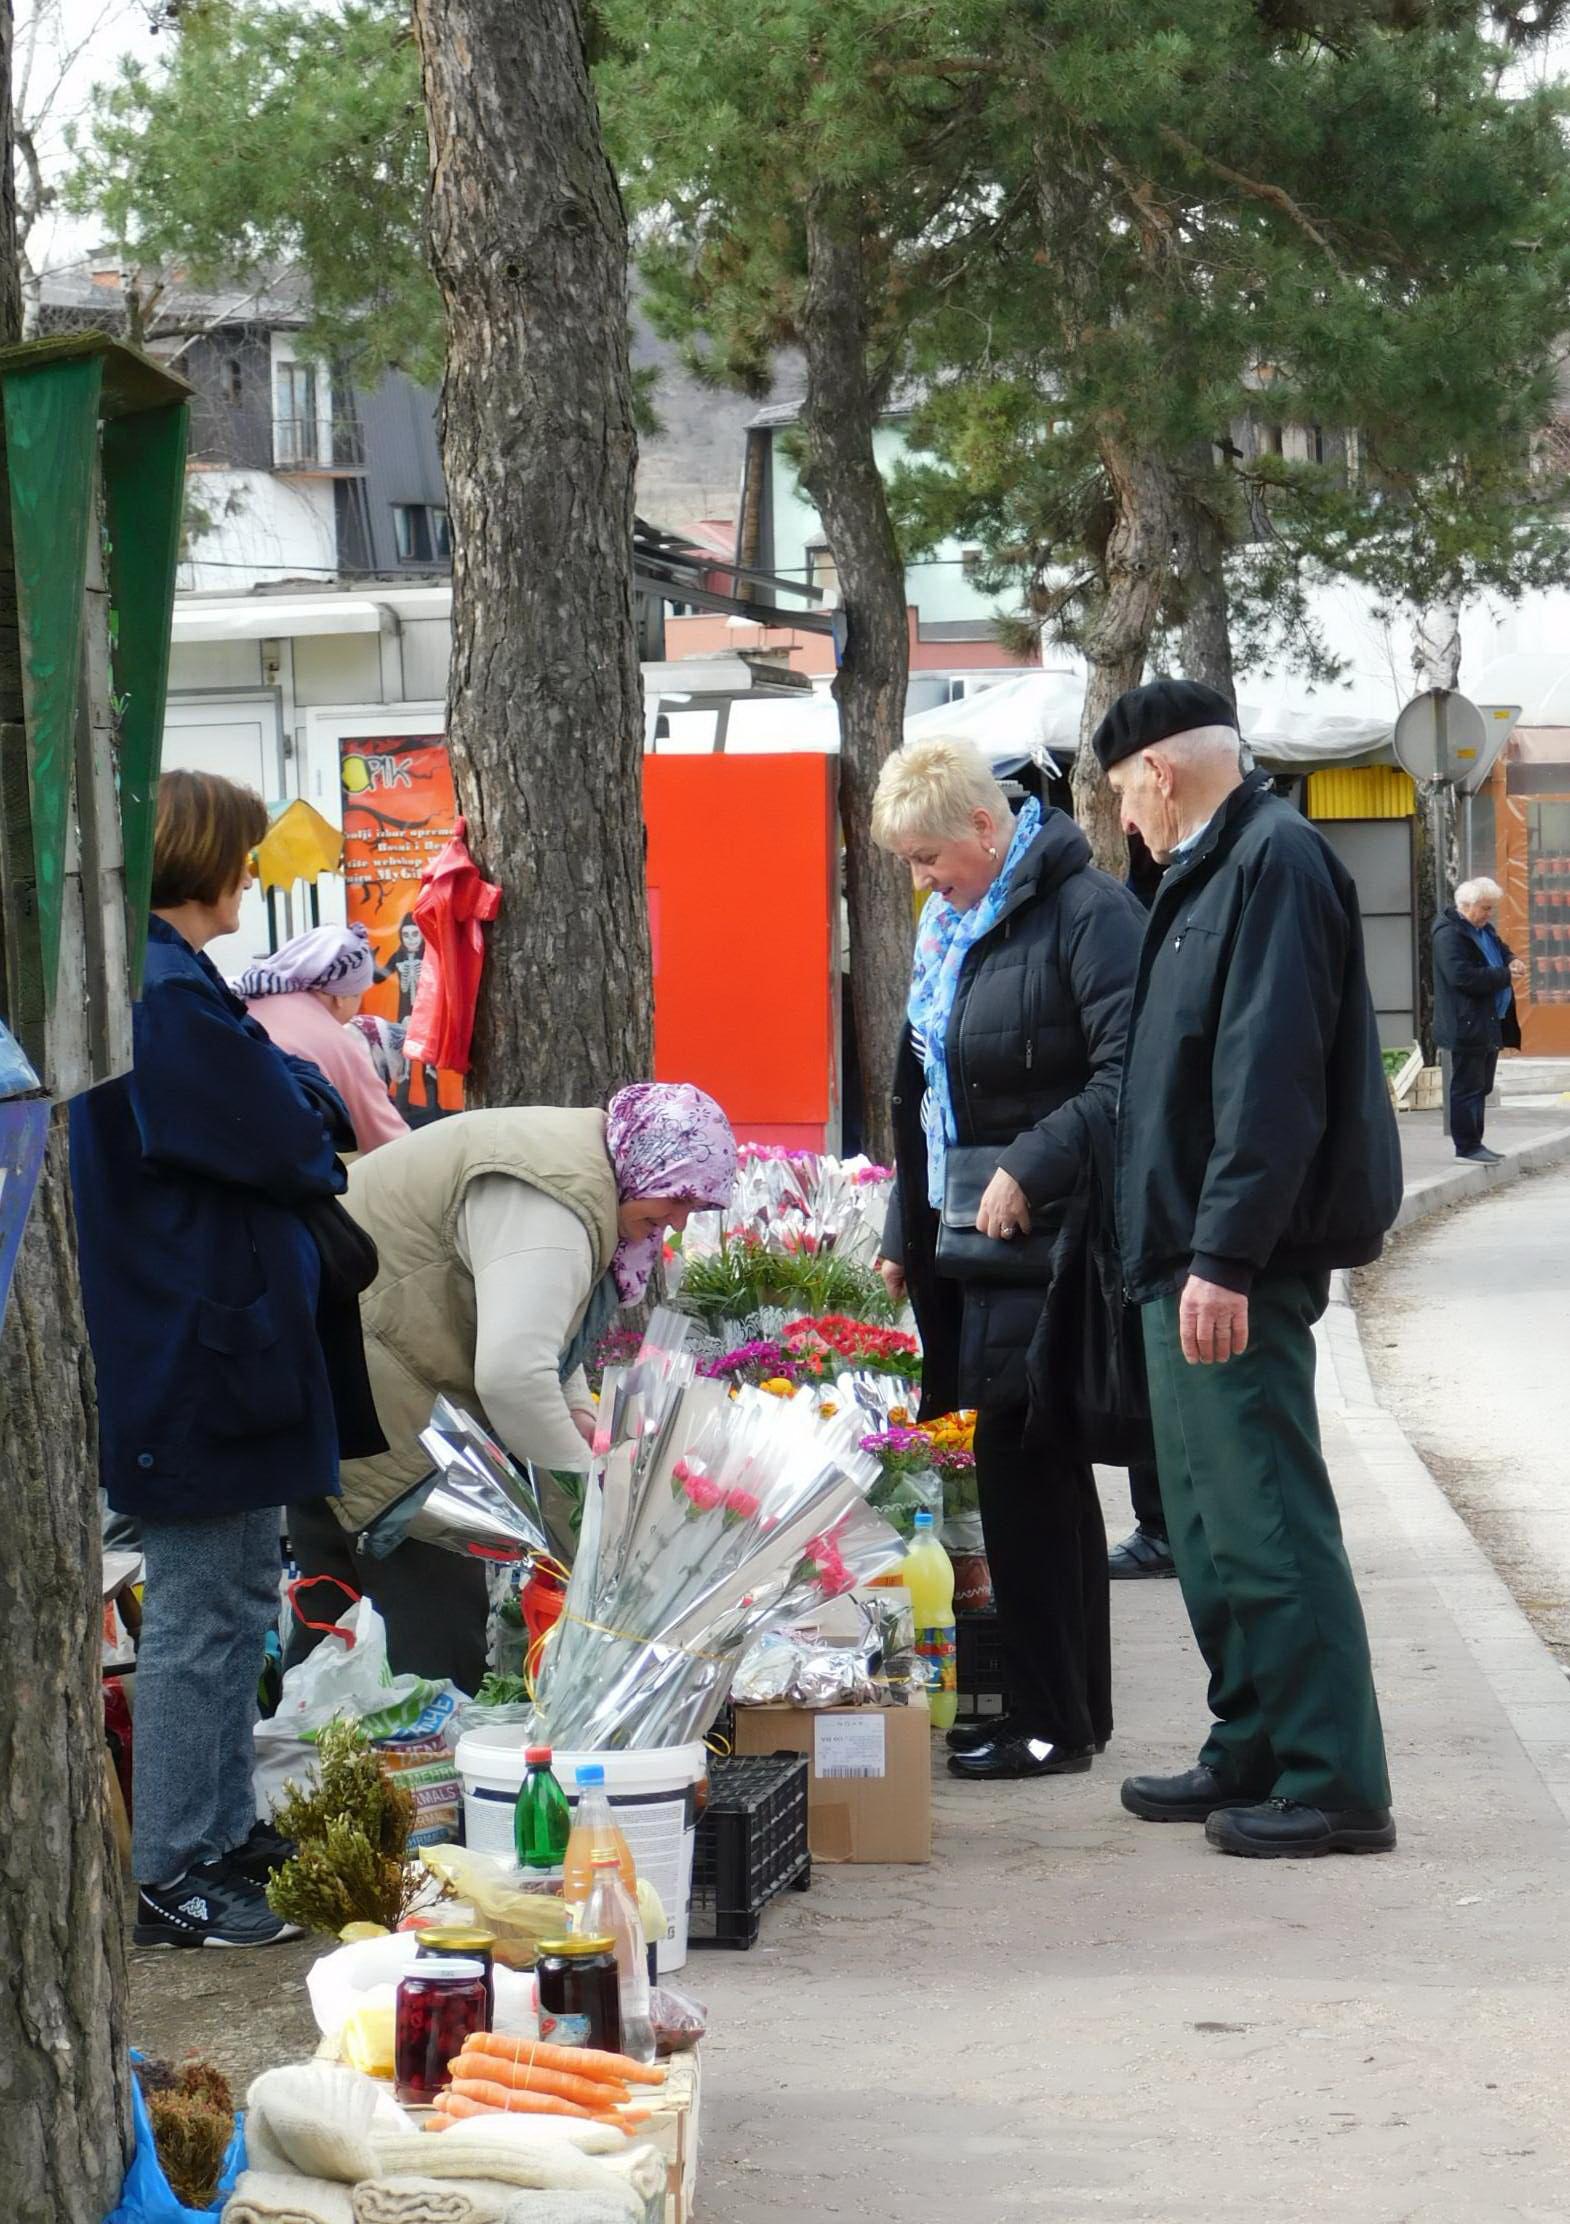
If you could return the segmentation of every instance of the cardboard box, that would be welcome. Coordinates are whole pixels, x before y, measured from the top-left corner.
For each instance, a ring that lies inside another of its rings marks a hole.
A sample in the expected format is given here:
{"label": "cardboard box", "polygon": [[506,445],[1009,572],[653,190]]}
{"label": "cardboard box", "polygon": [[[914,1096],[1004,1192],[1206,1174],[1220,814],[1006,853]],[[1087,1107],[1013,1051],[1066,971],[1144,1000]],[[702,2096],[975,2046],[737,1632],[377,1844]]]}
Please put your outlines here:
{"label": "cardboard box", "polygon": [[918,1693],[909,1705],[893,1707],[845,1707],[817,1710],[782,1707],[738,1707],[735,1711],[735,1750],[739,1755],[803,1754],[809,1757],[809,1844],[814,1859],[826,1863],[925,1863],[931,1859],[931,1722],[925,1693]]}

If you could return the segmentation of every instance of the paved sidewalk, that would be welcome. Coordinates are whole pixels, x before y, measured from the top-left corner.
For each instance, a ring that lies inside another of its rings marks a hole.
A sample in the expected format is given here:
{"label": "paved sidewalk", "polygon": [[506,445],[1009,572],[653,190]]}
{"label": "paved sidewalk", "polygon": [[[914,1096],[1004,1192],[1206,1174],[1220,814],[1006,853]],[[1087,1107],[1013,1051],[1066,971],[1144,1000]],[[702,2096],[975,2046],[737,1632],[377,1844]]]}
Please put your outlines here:
{"label": "paved sidewalk", "polygon": [[[713,2011],[706,2061],[700,2224],[1032,2223],[1217,2224],[1304,2217],[1318,2224],[1562,2224],[1570,2215],[1570,2130],[1564,2100],[1570,2019],[1570,1688],[1370,1389],[1353,1314],[1338,1300],[1323,1330],[1324,1430],[1367,1607],[1388,1731],[1402,1844],[1390,1857],[1256,1864],[1211,1855],[1197,1829],[1139,1825],[1117,1805],[1123,1772],[1188,1764],[1205,1721],[1203,1679],[1173,1582],[1114,1586],[1118,1735],[1090,1775],[986,1790],[936,1775],[936,1858],[929,1869],[818,1868],[811,1892],[776,1903],[751,1955],[695,1954],[684,1981]],[[309,2045],[302,1945],[255,1956],[135,1955],[136,2038],[168,2052],[199,2043],[242,2074]],[[1402,1118],[1413,1188],[1435,1209],[1480,1183],[1413,1114]],[[1489,1132],[1532,1150],[1570,1148],[1570,1121],[1498,1113]],[[1113,1535],[1128,1525],[1122,1477],[1107,1477],[1104,1498]]]}
{"label": "paved sidewalk", "polygon": [[[1203,1679],[1173,1583],[1114,1586],[1118,1735],[1091,1775],[982,1790],[936,1775],[936,1857],[930,1870],[820,1869],[810,1894],[775,1907],[751,1956],[697,1961],[687,1974],[715,2011],[706,2082],[702,2215],[707,2224],[777,2224],[806,2218],[1123,2219],[1149,2224],[1307,2214],[1328,2224],[1549,2224],[1570,2217],[1570,2134],[1562,2099],[1570,2033],[1570,1688],[1372,1391],[1344,1292],[1322,1332],[1324,1431],[1372,1630],[1403,1843],[1392,1857],[1260,1865],[1210,1854],[1198,1830],[1137,1824],[1118,1807],[1118,1778],[1133,1767],[1186,1765],[1205,1722]],[[1484,1181],[1403,1116],[1413,1188],[1435,1209]],[[1570,1123],[1501,1113],[1490,1130],[1520,1149],[1570,1152]],[[1112,1534],[1128,1521],[1120,1477],[1104,1479]]]}

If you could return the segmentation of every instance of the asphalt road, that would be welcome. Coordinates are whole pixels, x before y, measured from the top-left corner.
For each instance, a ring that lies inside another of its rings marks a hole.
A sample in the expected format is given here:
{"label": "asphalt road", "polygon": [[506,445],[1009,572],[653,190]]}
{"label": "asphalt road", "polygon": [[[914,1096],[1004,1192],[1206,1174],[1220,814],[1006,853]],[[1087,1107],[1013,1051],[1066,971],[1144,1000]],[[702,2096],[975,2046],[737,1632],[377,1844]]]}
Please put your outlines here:
{"label": "asphalt road", "polygon": [[1379,1394],[1490,1557],[1544,1641],[1570,1666],[1570,1168],[1534,1176],[1450,1211],[1402,1238],[1379,1268],[1359,1278],[1358,1300],[1366,1355]]}

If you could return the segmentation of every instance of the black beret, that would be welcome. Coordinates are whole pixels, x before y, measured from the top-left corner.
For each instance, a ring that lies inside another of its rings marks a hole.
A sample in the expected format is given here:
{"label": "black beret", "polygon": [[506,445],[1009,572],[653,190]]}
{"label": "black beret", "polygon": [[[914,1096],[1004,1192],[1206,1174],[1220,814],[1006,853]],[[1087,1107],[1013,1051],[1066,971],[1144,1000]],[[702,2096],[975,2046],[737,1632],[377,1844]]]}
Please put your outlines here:
{"label": "black beret", "polygon": [[1220,692],[1200,683],[1184,680],[1162,679],[1124,691],[1103,718],[1092,736],[1092,749],[1104,769],[1161,741],[1201,727],[1224,726],[1238,731],[1238,717],[1231,703]]}

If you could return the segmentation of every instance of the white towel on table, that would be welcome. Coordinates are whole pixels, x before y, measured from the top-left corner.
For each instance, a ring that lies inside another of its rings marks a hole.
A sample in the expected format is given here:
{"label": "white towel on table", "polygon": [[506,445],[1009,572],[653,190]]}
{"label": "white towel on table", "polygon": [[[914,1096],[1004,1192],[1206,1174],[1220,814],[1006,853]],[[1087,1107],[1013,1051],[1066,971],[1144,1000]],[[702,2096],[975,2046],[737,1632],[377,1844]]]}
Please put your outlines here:
{"label": "white towel on table", "polygon": [[221,2224],[356,2224],[350,2190],[343,2184],[289,2172],[274,2172],[249,2168],[242,2173],[223,2210]]}
{"label": "white towel on table", "polygon": [[461,2183],[436,2181],[419,2175],[393,2175],[365,2180],[353,2190],[353,2224],[504,2224],[517,2194],[515,2188],[480,2178]]}
{"label": "white towel on table", "polygon": [[372,2145],[373,2133],[408,2133],[411,2120],[373,2082],[357,2072],[325,2063],[305,2063],[269,2070],[255,2080],[247,2097],[246,2158],[257,2170],[277,2174],[294,2172],[347,2185],[377,2174],[380,2167]]}
{"label": "white towel on table", "polygon": [[[575,2191],[591,2193],[614,2204],[617,2217],[638,2224],[646,2205],[648,2184],[634,2185],[633,2172],[657,2186],[664,2170],[648,2148],[629,2149],[624,2137],[615,2134],[615,2154],[588,2156],[572,2143],[543,2139],[528,2140],[496,2134],[495,2127],[475,2118],[466,2123],[437,2134],[417,2133],[400,2138],[378,2136],[373,2142],[380,2169],[387,2175],[409,2175],[446,2184],[474,2181],[498,2182],[512,2191]],[[642,2157],[652,2164],[652,2180],[647,2166],[640,2170]]]}

